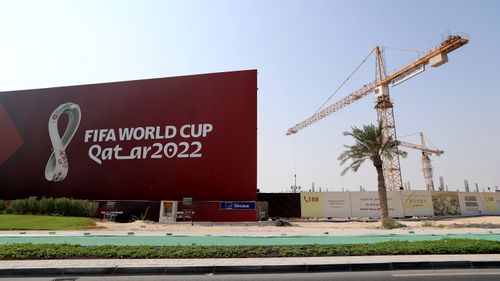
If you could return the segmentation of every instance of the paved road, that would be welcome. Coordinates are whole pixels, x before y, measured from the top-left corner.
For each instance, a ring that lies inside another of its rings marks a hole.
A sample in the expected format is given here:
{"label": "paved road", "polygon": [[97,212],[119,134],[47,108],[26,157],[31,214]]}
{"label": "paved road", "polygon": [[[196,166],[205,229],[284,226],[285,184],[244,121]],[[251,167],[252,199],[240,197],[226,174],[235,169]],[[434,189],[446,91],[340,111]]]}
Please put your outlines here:
{"label": "paved road", "polygon": [[0,278],[1,281],[13,280],[18,281],[24,280],[31,281],[53,281],[51,280],[66,281],[74,280],[81,281],[99,281],[97,280],[110,281],[114,280],[121,281],[130,281],[137,280],[154,281],[158,280],[171,281],[196,281],[200,280],[213,281],[217,280],[226,281],[232,280],[245,281],[255,281],[259,280],[278,281],[293,281],[298,280],[313,281],[322,280],[351,281],[360,281],[364,280],[375,281],[415,281],[419,280],[426,281],[476,281],[496,281],[500,280],[500,269],[455,269],[453,270],[433,270],[391,271],[349,272],[327,273],[304,273],[282,274],[260,274],[228,275],[187,275],[153,276],[113,276],[83,277],[70,277],[16,278]]}

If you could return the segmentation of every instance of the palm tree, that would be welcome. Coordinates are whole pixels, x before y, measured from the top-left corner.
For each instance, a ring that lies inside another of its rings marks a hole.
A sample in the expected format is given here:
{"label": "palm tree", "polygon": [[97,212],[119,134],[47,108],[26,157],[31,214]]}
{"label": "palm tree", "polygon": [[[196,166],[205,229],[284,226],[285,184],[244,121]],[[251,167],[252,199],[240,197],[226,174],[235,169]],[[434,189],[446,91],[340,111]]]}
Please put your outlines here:
{"label": "palm tree", "polygon": [[362,130],[356,127],[351,127],[352,131],[343,132],[345,136],[352,136],[355,140],[355,144],[351,146],[347,145],[343,146],[348,149],[340,154],[338,158],[343,166],[348,161],[352,162],[342,171],[341,176],[345,175],[350,170],[356,172],[364,162],[367,159],[371,160],[376,169],[378,177],[378,191],[381,209],[382,221],[385,222],[389,218],[386,189],[383,172],[383,156],[387,156],[394,153],[402,157],[406,157],[407,153],[397,149],[399,142],[391,137],[384,139],[382,131],[382,123],[379,123],[378,127],[372,124],[368,125],[364,125]]}

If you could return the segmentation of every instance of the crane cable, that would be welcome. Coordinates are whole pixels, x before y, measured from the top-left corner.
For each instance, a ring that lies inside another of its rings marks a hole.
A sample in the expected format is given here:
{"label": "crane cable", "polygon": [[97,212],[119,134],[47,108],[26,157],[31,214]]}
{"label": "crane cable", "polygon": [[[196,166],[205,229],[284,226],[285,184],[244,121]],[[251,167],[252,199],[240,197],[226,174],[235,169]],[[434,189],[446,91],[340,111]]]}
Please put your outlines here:
{"label": "crane cable", "polygon": [[[424,140],[425,138],[426,143],[430,144],[430,147],[436,149],[437,149],[436,147],[429,139],[425,134],[424,136]],[[401,136],[397,136],[398,138],[399,139],[408,137],[413,136],[419,135],[421,133],[412,133],[414,134],[409,134]],[[426,147],[429,148],[429,146]]]}
{"label": "crane cable", "polygon": [[431,146],[432,147],[436,149],[438,149],[435,147],[438,147],[434,145],[427,136],[424,136],[426,142],[430,144]]}
{"label": "crane cable", "polygon": [[414,134],[409,134],[401,136],[397,136],[398,138],[399,139],[412,136],[418,135],[421,133],[412,133]]}
{"label": "crane cable", "polygon": [[414,50],[406,49],[402,48],[392,47],[383,46],[384,49],[391,50],[401,51],[406,52],[422,54],[426,52],[425,51],[419,50]]}
{"label": "crane cable", "polygon": [[336,89],[330,96],[318,109],[315,113],[319,112],[330,100],[345,84],[354,74],[370,56],[373,52],[373,48],[371,51],[366,57],[352,72],[341,84],[341,85],[336,88]]}

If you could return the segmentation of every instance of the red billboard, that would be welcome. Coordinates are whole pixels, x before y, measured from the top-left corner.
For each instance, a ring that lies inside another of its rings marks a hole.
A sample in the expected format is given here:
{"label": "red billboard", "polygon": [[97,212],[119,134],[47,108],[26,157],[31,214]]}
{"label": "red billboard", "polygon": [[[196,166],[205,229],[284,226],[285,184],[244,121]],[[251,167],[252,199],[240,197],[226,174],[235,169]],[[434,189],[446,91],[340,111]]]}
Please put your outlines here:
{"label": "red billboard", "polygon": [[107,200],[180,200],[184,197],[191,197],[195,200],[256,200],[257,138],[257,70],[242,71],[142,80],[6,92],[0,93],[0,199],[26,198],[30,196],[47,197],[66,197]]}

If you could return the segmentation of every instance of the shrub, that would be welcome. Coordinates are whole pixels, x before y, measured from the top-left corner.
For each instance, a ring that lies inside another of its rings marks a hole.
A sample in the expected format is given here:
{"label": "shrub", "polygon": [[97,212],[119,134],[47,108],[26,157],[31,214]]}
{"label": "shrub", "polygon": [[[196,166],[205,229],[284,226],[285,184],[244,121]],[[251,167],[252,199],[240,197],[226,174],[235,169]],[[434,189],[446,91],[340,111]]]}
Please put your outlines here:
{"label": "shrub", "polygon": [[422,223],[422,227],[433,227],[435,226],[432,222],[426,221]]}
{"label": "shrub", "polygon": [[13,201],[12,205],[9,207],[8,212],[14,214],[26,214],[49,215],[74,216],[81,217],[90,217],[94,216],[98,207],[98,203],[86,200],[82,200],[66,198],[42,198],[41,200],[31,199],[20,199]]}
{"label": "shrub", "polygon": [[72,208],[71,199],[67,198],[57,198],[53,200],[55,201],[54,202],[56,213],[62,216],[71,216],[72,210],[71,211]]}
{"label": "shrub", "polygon": [[18,200],[14,200],[9,208],[9,213],[18,214],[32,214],[37,213],[33,211],[36,209],[35,206],[32,206],[32,202],[37,200],[31,199],[16,199]]}
{"label": "shrub", "polygon": [[130,221],[131,222],[137,221],[139,220],[144,221],[146,220],[149,209],[149,206],[148,206],[145,211],[145,212],[140,214],[140,216],[137,216],[133,215]]}
{"label": "shrub", "polygon": [[435,223],[426,221],[422,223],[422,226],[425,227],[432,227],[445,228],[446,226],[442,224],[438,224],[436,225]]}
{"label": "shrub", "polygon": [[0,200],[0,213],[1,213],[5,212],[6,208],[6,206],[4,200]]}
{"label": "shrub", "polygon": [[382,227],[388,229],[392,229],[406,227],[406,225],[401,223],[396,220],[392,218],[389,218],[382,221]]}

